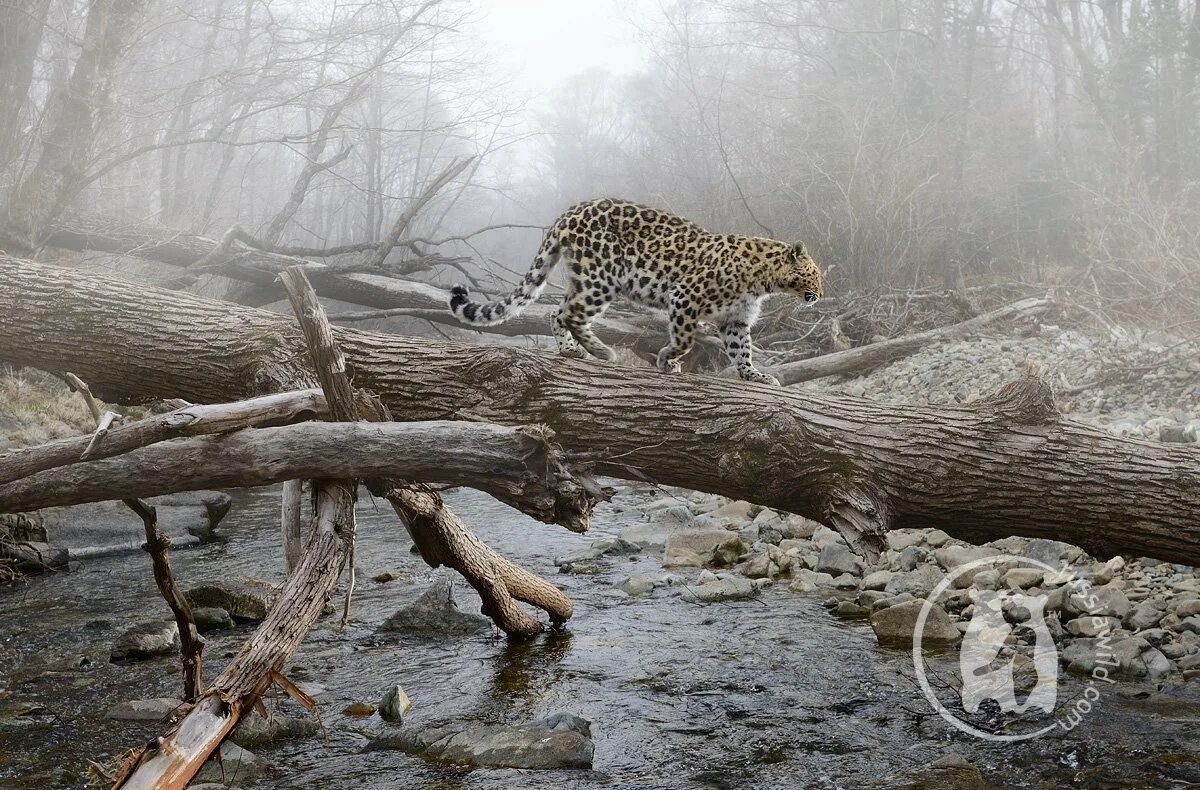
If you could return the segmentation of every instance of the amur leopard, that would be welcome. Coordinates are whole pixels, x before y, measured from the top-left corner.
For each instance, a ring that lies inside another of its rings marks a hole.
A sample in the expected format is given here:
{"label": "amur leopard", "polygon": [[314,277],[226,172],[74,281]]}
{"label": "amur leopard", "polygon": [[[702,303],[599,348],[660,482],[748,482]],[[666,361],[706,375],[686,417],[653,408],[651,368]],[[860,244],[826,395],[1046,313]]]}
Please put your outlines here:
{"label": "amur leopard", "polygon": [[608,361],[614,354],[593,332],[590,325],[619,295],[649,307],[668,310],[670,341],[657,355],[659,369],[679,373],[681,360],[693,346],[700,321],[716,324],[728,355],[742,380],[779,385],[777,380],[752,366],[750,330],[768,293],[797,292],[811,303],[822,297],[822,275],[803,245],[764,238],[710,233],[681,217],[615,198],[582,202],[566,210],[548,230],[530,270],[515,291],[498,301],[481,303],[470,300],[467,288],[458,285],[451,290],[450,309],[461,322],[478,326],[499,324],[515,316],[540,295],[555,264],[564,260],[571,268],[565,296],[552,320],[552,330],[563,356],[584,357],[586,352]]}

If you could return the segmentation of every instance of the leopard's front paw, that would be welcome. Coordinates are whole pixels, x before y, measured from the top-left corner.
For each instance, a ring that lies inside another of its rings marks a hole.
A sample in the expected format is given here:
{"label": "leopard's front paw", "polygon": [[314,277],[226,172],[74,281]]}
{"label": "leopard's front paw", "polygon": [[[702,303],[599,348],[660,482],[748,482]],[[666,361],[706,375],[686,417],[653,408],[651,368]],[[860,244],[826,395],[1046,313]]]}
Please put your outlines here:
{"label": "leopard's front paw", "polygon": [[777,387],[782,387],[781,382],[775,377],[757,370],[750,370],[741,373],[741,378],[747,381],[764,384]]}
{"label": "leopard's front paw", "polygon": [[681,373],[681,360],[677,359],[671,359],[670,354],[672,350],[669,346],[660,350],[657,357],[657,367],[660,371],[668,373]]}

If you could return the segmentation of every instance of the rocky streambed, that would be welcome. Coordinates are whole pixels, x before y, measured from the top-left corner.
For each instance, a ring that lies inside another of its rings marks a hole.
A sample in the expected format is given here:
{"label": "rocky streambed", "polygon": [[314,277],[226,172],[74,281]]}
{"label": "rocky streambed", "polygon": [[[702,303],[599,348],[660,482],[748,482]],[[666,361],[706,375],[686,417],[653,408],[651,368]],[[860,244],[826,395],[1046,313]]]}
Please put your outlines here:
{"label": "rocky streambed", "polygon": [[[345,630],[333,614],[321,619],[296,655],[288,675],[317,700],[319,720],[287,698],[269,698],[270,720],[250,719],[201,778],[226,786],[353,788],[432,786],[495,787],[1048,787],[1061,785],[1171,787],[1200,782],[1200,679],[1196,679],[1200,596],[1195,569],[1131,557],[1100,562],[1065,544],[1012,538],[972,547],[929,529],[895,532],[879,561],[865,564],[835,533],[809,520],[692,492],[623,485],[614,501],[600,508],[588,537],[537,524],[474,491],[449,492],[448,501],[491,546],[561,586],[577,605],[567,629],[511,644],[478,615],[479,600],[467,586],[422,564],[389,508],[361,502],[356,606]],[[0,787],[81,787],[89,764],[160,734],[163,718],[178,713],[179,671],[175,640],[143,555],[84,556],[64,571],[0,590]],[[278,537],[278,491],[239,493],[219,531],[225,540],[181,548],[172,563],[205,616],[206,674],[214,677],[245,639],[283,577]],[[975,737],[938,716],[914,671],[911,637],[925,608],[923,668],[939,703],[989,735],[1022,732],[1031,718],[983,704],[968,712],[960,699],[963,645],[979,637],[981,623],[1002,633],[980,666],[1007,668],[1022,703],[1039,691],[1048,669],[1036,659],[1042,623],[1054,650],[1055,710],[1078,716],[1036,738],[1013,742]],[[1021,366],[1021,348],[1054,349],[1057,338],[1038,336],[1018,340],[980,339],[951,347],[936,376],[894,365],[866,379],[822,385],[873,397],[950,402]],[[1196,406],[1188,377],[1176,377],[1151,406],[1127,405],[1128,384],[1091,394],[1082,416],[1118,432],[1135,423],[1142,435],[1154,435],[1169,421],[1186,440]]]}

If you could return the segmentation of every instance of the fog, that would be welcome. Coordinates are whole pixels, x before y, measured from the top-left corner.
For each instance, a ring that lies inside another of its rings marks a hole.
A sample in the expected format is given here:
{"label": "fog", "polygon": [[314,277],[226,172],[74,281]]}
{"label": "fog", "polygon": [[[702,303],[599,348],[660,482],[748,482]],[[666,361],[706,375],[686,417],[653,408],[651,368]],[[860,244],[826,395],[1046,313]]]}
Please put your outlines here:
{"label": "fog", "polygon": [[[85,213],[218,238],[235,224],[267,245],[318,248],[375,241],[445,168],[469,156],[472,161],[417,210],[401,236],[432,241],[469,235],[469,241],[398,246],[388,264],[403,273],[405,257],[447,254],[498,287],[525,266],[537,243],[537,229],[511,227],[477,233],[489,225],[544,226],[573,201],[609,194],[683,214],[710,229],[805,241],[841,291],[879,287],[963,287],[979,280],[1058,284],[1122,312],[1193,307],[1198,240],[1200,14],[1194,1],[934,0],[903,4],[805,1],[409,2],[343,4],[220,0],[174,3],[19,0],[0,7],[0,197],[5,205],[5,250],[38,250],[52,229]],[[422,271],[421,278],[445,286],[461,273],[442,264]]]}

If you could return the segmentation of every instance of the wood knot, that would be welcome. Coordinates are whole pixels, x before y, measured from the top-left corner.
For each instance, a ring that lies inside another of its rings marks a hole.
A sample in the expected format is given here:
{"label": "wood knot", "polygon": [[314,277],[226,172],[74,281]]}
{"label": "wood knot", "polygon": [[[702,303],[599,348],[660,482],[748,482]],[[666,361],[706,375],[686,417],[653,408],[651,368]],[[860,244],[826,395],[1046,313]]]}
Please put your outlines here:
{"label": "wood knot", "polygon": [[1029,369],[1019,378],[1003,385],[986,401],[997,414],[1007,419],[1023,424],[1044,424],[1054,422],[1062,416],[1056,403],[1054,393],[1049,383],[1039,370]]}

